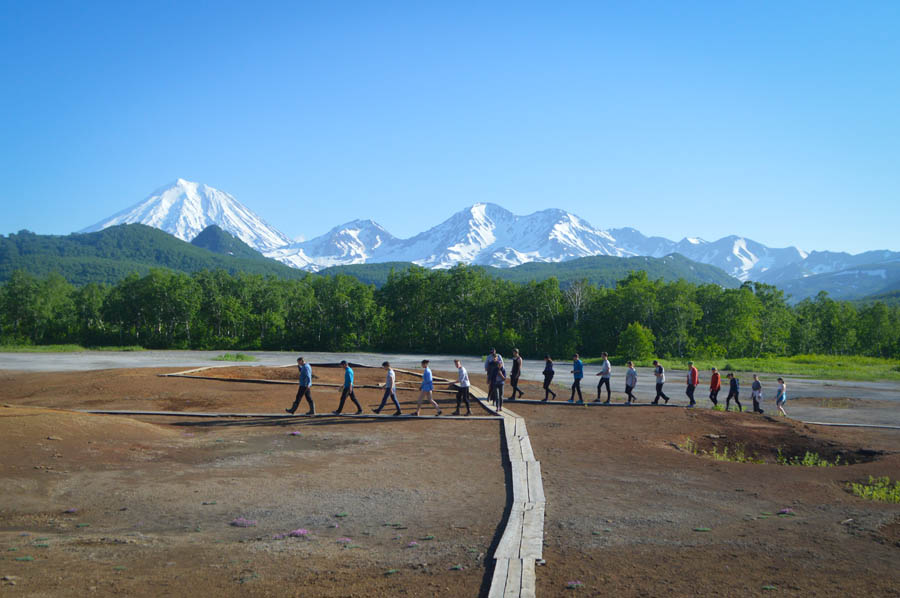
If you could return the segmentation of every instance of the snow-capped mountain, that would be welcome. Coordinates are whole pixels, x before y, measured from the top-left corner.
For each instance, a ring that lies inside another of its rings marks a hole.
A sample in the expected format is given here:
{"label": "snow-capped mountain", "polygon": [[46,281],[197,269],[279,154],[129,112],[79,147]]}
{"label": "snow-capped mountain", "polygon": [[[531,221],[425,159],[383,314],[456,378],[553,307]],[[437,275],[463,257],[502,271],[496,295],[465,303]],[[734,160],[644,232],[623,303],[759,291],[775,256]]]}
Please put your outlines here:
{"label": "snow-capped mountain", "polygon": [[770,248],[752,240],[736,236],[728,236],[713,242],[709,242],[699,238],[686,238],[677,243],[660,237],[646,237],[634,229],[613,229],[609,231],[623,249],[637,255],[648,255],[654,257],[660,257],[673,253],[678,253],[694,261],[717,266],[732,276],[741,280],[756,280],[765,281],[765,274],[774,268],[781,268],[804,261],[808,254],[794,247],[780,248]]}
{"label": "snow-capped mountain", "polygon": [[562,210],[548,209],[525,216],[517,216],[498,205],[481,203],[458,212],[442,223],[409,239],[402,240],[392,236],[382,227],[371,220],[355,221],[335,228],[324,235],[308,241],[269,251],[265,255],[297,267],[313,270],[335,265],[371,262],[405,261],[431,268],[448,268],[460,263],[510,267],[529,262],[555,262],[596,255],[629,256],[635,254],[624,251],[615,245],[615,240],[607,233],[594,228],[584,220]]}
{"label": "snow-capped mountain", "polygon": [[260,251],[266,251],[291,243],[288,238],[240,203],[231,195],[211,187],[179,178],[173,183],[159,189],[139,203],[79,232],[94,232],[117,224],[140,223],[166,231],[176,237],[189,242],[208,226],[214,224]]}
{"label": "snow-capped mountain", "polygon": [[265,252],[266,256],[280,261],[291,266],[312,271],[317,271],[328,266],[364,263],[371,261],[374,254],[396,243],[397,239],[374,221],[370,220],[355,220],[343,225],[335,227],[325,234],[310,240],[291,244]]}
{"label": "snow-capped mountain", "polygon": [[[159,228],[188,242],[213,223],[270,257],[297,268],[313,271],[337,265],[395,261],[412,262],[430,268],[448,268],[460,263],[508,267],[530,262],[558,262],[595,255],[664,257],[675,252],[693,261],[716,266],[737,279],[765,282],[793,290],[797,298],[808,295],[822,280],[823,288],[832,283],[849,293],[873,286],[882,274],[880,264],[888,264],[887,272],[894,273],[900,260],[899,252],[874,251],[856,255],[832,252],[807,253],[795,247],[771,248],[741,236],[727,236],[712,242],[690,236],[676,242],[662,237],[648,237],[633,228],[601,230],[575,215],[560,209],[549,209],[522,216],[490,203],[477,203],[452,215],[449,219],[408,239],[398,239],[373,220],[353,220],[309,241],[293,242],[229,195],[206,185],[180,180],[153,193],[147,199],[83,231],[90,232],[121,223],[140,223]],[[826,274],[842,274],[830,278]]]}

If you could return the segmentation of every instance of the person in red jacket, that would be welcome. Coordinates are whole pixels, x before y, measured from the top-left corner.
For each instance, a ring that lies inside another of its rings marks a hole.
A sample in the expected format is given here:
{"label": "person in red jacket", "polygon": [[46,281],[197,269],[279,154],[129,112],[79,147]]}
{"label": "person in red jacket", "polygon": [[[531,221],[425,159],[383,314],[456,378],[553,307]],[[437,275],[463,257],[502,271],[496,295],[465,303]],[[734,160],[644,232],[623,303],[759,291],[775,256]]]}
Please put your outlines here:
{"label": "person in red jacket", "polygon": [[717,401],[717,397],[721,388],[721,380],[720,375],[716,367],[711,367],[711,373],[712,371],[710,382],[710,392],[709,397],[715,407],[718,405]]}
{"label": "person in red jacket", "polygon": [[690,401],[689,407],[694,407],[696,403],[694,396],[695,389],[699,382],[699,372],[694,366],[692,361],[688,361],[689,370],[687,376],[687,381],[686,394]]}

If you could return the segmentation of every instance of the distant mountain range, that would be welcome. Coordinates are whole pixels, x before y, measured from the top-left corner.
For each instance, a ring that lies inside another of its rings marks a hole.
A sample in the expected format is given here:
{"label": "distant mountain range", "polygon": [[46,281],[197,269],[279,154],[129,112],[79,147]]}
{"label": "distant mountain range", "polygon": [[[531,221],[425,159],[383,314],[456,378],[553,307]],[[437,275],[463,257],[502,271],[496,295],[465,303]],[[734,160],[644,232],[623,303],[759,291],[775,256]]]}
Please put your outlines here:
{"label": "distant mountain range", "polygon": [[642,256],[659,258],[677,253],[695,262],[715,266],[740,281],[751,280],[780,285],[799,299],[824,289],[839,297],[854,298],[865,288],[875,293],[891,292],[899,283],[892,278],[890,265],[882,278],[867,273],[855,283],[845,284],[858,272],[877,272],[880,265],[900,263],[900,252],[875,251],[857,255],[832,252],[807,253],[795,247],[773,248],[740,236],[728,236],[712,242],[689,236],[677,242],[660,237],[648,237],[633,228],[601,230],[575,215],[559,209],[548,209],[520,217],[495,204],[474,204],[428,230],[407,239],[397,238],[373,220],[355,220],[335,227],[323,235],[303,242],[293,242],[227,193],[202,184],[179,179],[174,183],[158,190],[140,203],[85,230],[99,230],[115,224],[135,222],[159,228],[187,242],[213,223],[266,255],[292,267],[315,272],[332,266],[392,262],[410,262],[429,268],[447,268],[459,263],[508,268],[534,262],[555,263],[593,256],[635,257]]}

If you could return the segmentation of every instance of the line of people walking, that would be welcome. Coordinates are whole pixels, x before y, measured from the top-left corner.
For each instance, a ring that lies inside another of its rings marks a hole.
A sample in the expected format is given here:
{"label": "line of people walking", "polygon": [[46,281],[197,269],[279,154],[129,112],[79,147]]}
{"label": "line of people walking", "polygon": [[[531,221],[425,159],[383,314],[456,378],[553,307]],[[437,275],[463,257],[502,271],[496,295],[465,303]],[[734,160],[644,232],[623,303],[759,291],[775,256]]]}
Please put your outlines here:
{"label": "line of people walking", "polygon": [[[488,398],[498,412],[502,412],[504,400],[515,400],[526,395],[519,387],[523,361],[518,349],[513,349],[511,371],[507,373],[502,355],[492,347],[484,363],[484,368],[488,386]],[[316,415],[315,406],[311,395],[312,373],[310,365],[301,356],[297,361],[299,376],[299,385],[293,406],[284,410],[291,415],[295,413],[301,401],[305,399],[310,407],[305,415]],[[421,360],[422,377],[414,415],[419,417],[423,400],[428,400],[439,417],[443,412],[434,398],[434,383],[429,360]],[[458,358],[453,362],[457,370],[457,381],[453,385],[456,390],[456,409],[452,415],[460,415],[461,405],[466,405],[465,415],[471,415],[469,375]],[[383,396],[379,407],[372,411],[379,415],[390,398],[395,408],[394,416],[403,415],[396,393],[396,375],[389,362],[384,360],[382,367],[386,372]],[[364,412],[354,393],[354,372],[346,360],[339,363],[345,371],[338,408],[332,415],[341,415],[347,398],[357,407],[356,415]],[[597,396],[593,403],[610,404],[612,369],[607,353],[603,351],[597,388]],[[577,352],[573,357],[571,373],[573,378],[569,403],[577,403],[585,403],[581,386],[584,375],[584,365]],[[554,362],[548,354],[544,356],[543,378],[544,402],[557,399],[557,395],[551,387],[555,375]],[[730,412],[732,399],[738,411],[744,411],[740,398],[740,381],[732,371],[726,375],[729,386],[724,409]],[[667,405],[670,399],[663,390],[666,380],[665,367],[654,359],[655,396],[651,404],[658,405],[661,398]],[[689,360],[685,392],[691,408],[696,406],[695,392],[700,382],[700,375],[693,362]],[[638,384],[637,372],[631,360],[626,363],[625,382],[626,405],[638,402],[633,392]],[[711,367],[709,384],[709,398],[715,408],[719,406],[718,397],[722,387],[721,375],[717,367]],[[753,374],[751,389],[752,409],[754,413],[763,413],[761,406],[763,398],[762,385],[757,374]],[[779,376],[776,394],[776,406],[781,414],[787,416],[784,406],[787,400],[786,383]],[[508,380],[511,388],[511,395],[504,399],[504,390]],[[603,389],[607,395],[603,401]]]}

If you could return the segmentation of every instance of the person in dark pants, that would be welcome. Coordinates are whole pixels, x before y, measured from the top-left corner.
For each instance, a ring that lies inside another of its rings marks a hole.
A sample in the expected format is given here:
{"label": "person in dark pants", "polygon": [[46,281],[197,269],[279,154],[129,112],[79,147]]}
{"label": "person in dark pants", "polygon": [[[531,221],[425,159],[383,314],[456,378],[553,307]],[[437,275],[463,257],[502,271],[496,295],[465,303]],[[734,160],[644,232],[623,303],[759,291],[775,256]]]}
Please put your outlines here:
{"label": "person in dark pants", "polygon": [[513,363],[509,378],[510,380],[512,390],[511,395],[508,400],[514,400],[517,398],[516,393],[518,393],[519,397],[524,396],[524,392],[518,388],[518,383],[521,373],[522,363],[522,359],[517,348],[512,349]]}
{"label": "person in dark pants", "polygon": [[753,379],[751,396],[753,403],[753,409],[754,413],[761,414],[765,412],[761,409],[762,395],[762,386],[757,374],[753,374]]}
{"label": "person in dark pants", "polygon": [[572,387],[572,393],[568,402],[573,403],[576,392],[578,393],[579,399],[578,403],[584,403],[580,385],[584,375],[583,368],[583,364],[579,357],[580,356],[576,353],[573,358],[573,369],[569,372],[573,374],[574,380]]}
{"label": "person in dark pants", "polygon": [[493,374],[492,385],[494,396],[494,403],[498,412],[502,411],[504,396],[503,398],[504,387],[504,383],[507,378],[507,374],[505,369],[497,358],[497,366],[492,369]]}
{"label": "person in dark pants", "polygon": [[469,396],[470,382],[466,368],[461,365],[460,361],[457,358],[454,363],[458,370],[458,376],[456,402],[456,409],[453,413],[453,415],[460,415],[460,407],[462,402],[464,402],[467,410],[465,415],[471,415]]}
{"label": "person in dark pants", "polygon": [[545,397],[542,401],[546,402],[551,394],[553,396],[554,401],[557,395],[551,388],[551,383],[555,373],[554,371],[553,362],[549,355],[545,355],[545,367],[543,371],[544,378],[543,387],[545,391]]}
{"label": "person in dark pants", "polygon": [[665,382],[665,368],[656,360],[653,361],[655,380],[656,378],[656,395],[654,401],[652,401],[652,405],[657,405],[660,398],[664,399],[665,404],[667,404],[669,400],[668,396],[663,393],[663,386]]}
{"label": "person in dark pants", "polygon": [[596,375],[601,377],[597,388],[597,398],[594,402],[600,402],[601,398],[601,392],[604,385],[605,385],[607,392],[607,398],[604,404],[609,404],[611,399],[611,390],[610,386],[611,370],[611,366],[606,352],[602,352],[601,356],[603,360],[601,367],[601,371]]}
{"label": "person in dark pants", "polygon": [[495,402],[494,395],[495,397],[495,391],[494,382],[496,374],[496,370],[501,367],[501,363],[497,358],[497,356],[493,349],[488,358],[485,368],[487,377],[488,389],[488,400]]}
{"label": "person in dark pants", "polygon": [[714,406],[718,406],[717,398],[721,388],[721,384],[720,375],[716,367],[711,368],[710,391],[709,397]]}
{"label": "person in dark pants", "polygon": [[632,391],[633,391],[637,383],[637,373],[631,360],[627,362],[625,395],[627,395],[627,404],[637,403],[637,400]]}
{"label": "person in dark pants", "polygon": [[310,365],[306,363],[303,357],[299,357],[297,360],[299,375],[299,387],[293,404],[290,409],[285,409],[286,412],[292,415],[295,413],[302,399],[305,398],[309,406],[309,410],[305,415],[315,415],[315,408],[310,391],[312,375]]}
{"label": "person in dark pants", "polygon": [[402,414],[401,408],[396,395],[396,376],[388,361],[384,361],[382,367],[387,371],[384,394],[381,403],[378,408],[374,410],[374,413],[379,414],[384,408],[389,397],[391,398],[396,408],[394,416],[398,416]]}
{"label": "person in dark pants", "polygon": [[694,407],[696,403],[694,396],[695,389],[699,382],[699,374],[697,368],[695,368],[692,361],[688,361],[689,368],[687,376],[687,381],[686,394],[690,401],[689,407]]}
{"label": "person in dark pants", "polygon": [[730,400],[733,398],[740,412],[742,412],[742,406],[739,400],[739,381],[731,371],[726,375],[729,380],[729,392],[726,398],[726,411],[730,411]]}
{"label": "person in dark pants", "polygon": [[347,362],[348,361],[343,360],[339,363],[345,370],[344,384],[341,390],[341,396],[339,405],[337,410],[333,412],[333,415],[340,415],[344,406],[346,400],[348,396],[357,408],[357,415],[361,414],[363,410],[360,404],[356,398],[353,390],[354,372]]}

